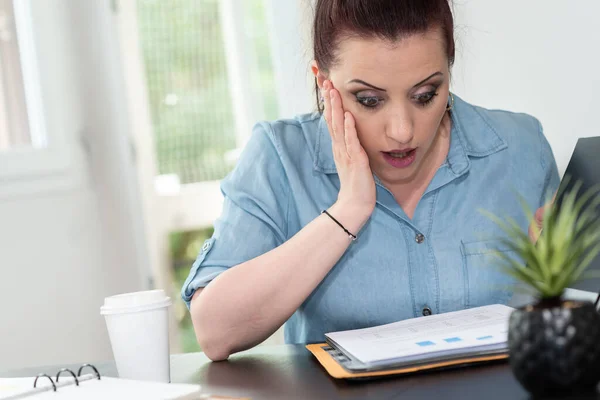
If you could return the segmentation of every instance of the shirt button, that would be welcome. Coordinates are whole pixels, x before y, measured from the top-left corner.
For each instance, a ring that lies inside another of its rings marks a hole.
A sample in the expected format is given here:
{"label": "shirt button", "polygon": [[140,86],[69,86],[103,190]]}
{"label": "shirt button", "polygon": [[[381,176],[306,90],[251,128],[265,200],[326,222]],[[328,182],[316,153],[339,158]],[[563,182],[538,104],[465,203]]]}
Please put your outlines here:
{"label": "shirt button", "polygon": [[422,233],[418,233],[415,238],[415,241],[419,244],[423,243],[425,241],[425,237]]}
{"label": "shirt button", "polygon": [[422,311],[423,316],[428,316],[432,315],[432,310],[428,307],[424,307]]}

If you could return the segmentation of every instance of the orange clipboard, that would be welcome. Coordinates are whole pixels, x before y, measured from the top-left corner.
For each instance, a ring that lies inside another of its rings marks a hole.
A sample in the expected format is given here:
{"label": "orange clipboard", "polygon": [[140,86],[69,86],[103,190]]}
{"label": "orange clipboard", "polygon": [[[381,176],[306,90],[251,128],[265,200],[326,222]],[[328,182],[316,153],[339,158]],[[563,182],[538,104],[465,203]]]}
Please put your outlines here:
{"label": "orange clipboard", "polygon": [[335,360],[325,349],[331,347],[326,343],[305,345],[306,347],[316,358],[325,369],[330,376],[336,379],[349,379],[370,378],[397,375],[404,375],[424,371],[455,367],[466,366],[481,363],[498,361],[508,359],[508,354],[502,354],[456,359],[449,361],[438,362],[387,370],[370,371],[362,372],[353,372],[346,369]]}

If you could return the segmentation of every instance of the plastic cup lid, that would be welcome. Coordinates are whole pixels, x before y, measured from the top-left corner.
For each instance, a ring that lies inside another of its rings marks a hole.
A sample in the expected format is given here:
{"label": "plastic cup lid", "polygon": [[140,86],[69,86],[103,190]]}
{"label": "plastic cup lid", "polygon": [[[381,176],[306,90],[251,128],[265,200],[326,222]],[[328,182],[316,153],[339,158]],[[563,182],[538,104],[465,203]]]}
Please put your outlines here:
{"label": "plastic cup lid", "polygon": [[118,313],[135,312],[155,309],[171,305],[171,300],[161,288],[157,290],[144,291],[121,294],[105,298],[104,304],[101,308],[101,314],[111,314]]}

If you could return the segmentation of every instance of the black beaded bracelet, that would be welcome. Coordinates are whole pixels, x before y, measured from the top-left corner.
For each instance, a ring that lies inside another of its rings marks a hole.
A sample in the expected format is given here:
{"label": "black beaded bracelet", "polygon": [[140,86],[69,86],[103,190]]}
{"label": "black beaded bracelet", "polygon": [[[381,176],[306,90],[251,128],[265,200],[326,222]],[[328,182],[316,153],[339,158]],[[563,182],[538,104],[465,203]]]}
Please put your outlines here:
{"label": "black beaded bracelet", "polygon": [[341,223],[325,210],[323,210],[322,213],[323,215],[323,213],[329,216],[337,225],[343,229],[346,234],[348,234],[349,238],[351,238],[353,241],[357,239],[357,237],[345,228]]}

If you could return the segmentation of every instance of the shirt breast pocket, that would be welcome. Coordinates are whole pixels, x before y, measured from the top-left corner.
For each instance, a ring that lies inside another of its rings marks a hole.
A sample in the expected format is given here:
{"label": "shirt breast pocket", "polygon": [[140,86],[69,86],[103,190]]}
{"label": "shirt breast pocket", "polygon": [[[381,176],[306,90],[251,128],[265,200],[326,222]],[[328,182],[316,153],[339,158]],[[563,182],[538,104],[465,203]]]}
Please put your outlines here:
{"label": "shirt breast pocket", "polygon": [[494,254],[497,252],[502,252],[517,260],[519,260],[515,252],[498,240],[485,240],[487,241],[467,242],[461,241],[461,251],[463,262],[463,269],[465,280],[466,307],[474,307],[492,304],[507,304],[512,297],[516,283],[515,279],[502,270],[501,265],[502,259]]}

